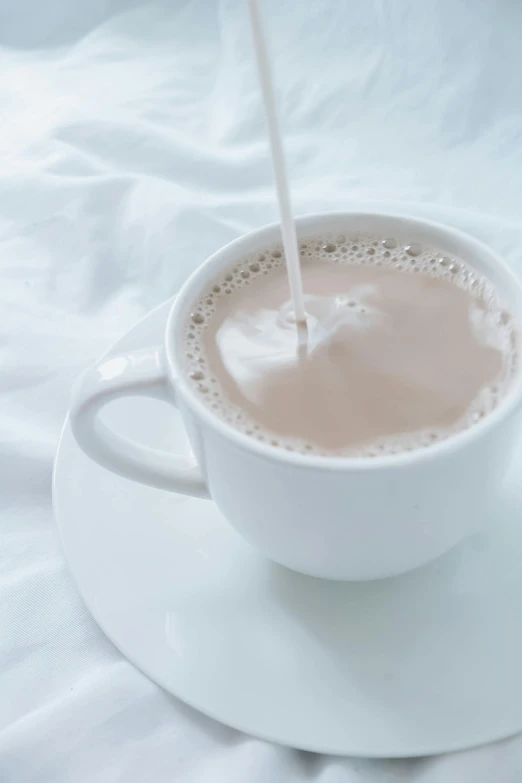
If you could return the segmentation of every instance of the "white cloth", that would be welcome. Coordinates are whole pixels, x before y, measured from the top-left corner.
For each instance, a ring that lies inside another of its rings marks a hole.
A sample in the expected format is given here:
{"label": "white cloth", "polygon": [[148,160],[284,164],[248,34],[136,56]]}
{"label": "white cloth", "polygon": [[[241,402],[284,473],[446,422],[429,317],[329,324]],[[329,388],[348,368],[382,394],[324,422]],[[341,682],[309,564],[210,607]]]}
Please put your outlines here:
{"label": "white cloth", "polygon": [[[240,0],[97,0],[71,1],[0,0],[0,310],[1,316],[0,497],[0,780],[4,783],[216,782],[309,780],[334,783],[402,781],[420,783],[513,783],[522,779],[522,738],[438,759],[384,762],[318,757],[257,741],[202,717],[148,681],[112,647],[85,610],[66,567],[52,517],[50,484],[53,457],[74,376],[151,307],[172,294],[190,271],[211,252],[240,233],[277,218],[244,3]],[[268,0],[263,4],[272,42],[296,212],[345,208],[367,200],[401,200],[406,211],[446,221],[487,240],[522,269],[522,105],[520,101],[522,5],[514,0],[443,0],[413,3],[408,0],[292,0]]]}

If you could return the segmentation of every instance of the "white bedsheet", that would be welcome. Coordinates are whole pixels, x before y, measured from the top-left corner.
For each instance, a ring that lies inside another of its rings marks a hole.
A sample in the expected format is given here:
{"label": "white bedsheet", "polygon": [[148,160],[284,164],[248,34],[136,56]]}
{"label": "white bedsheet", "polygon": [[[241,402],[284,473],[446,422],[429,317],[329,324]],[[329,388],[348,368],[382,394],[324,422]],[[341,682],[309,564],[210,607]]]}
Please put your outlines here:
{"label": "white bedsheet", "polygon": [[[386,762],[324,758],[262,743],[208,720],[161,691],[126,662],[97,628],[80,601],[62,556],[52,516],[50,483],[53,458],[73,378],[153,305],[170,296],[206,255],[236,235],[277,217],[243,2],[239,0],[81,0],[0,0],[0,358],[0,779],[1,783],[165,782],[320,781],[324,783],[408,781],[419,783],[514,783],[522,780],[522,739],[516,738],[490,747],[438,759]],[[274,51],[296,212],[342,208],[370,200],[403,202],[406,212],[442,219],[490,242],[522,270],[522,143],[522,4],[513,0],[315,0],[265,0]]]}

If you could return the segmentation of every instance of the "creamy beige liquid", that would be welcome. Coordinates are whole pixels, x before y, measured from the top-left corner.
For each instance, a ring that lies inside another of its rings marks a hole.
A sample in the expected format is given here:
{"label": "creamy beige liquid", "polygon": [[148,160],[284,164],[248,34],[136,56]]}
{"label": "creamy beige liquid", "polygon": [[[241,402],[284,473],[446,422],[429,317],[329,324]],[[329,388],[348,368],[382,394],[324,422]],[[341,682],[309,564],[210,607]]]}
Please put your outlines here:
{"label": "creamy beige liquid", "polygon": [[516,371],[518,335],[514,320],[491,283],[463,262],[432,249],[382,236],[344,236],[311,238],[300,246],[308,330],[306,342],[299,348],[289,298],[287,278],[280,247],[245,259],[220,276],[195,304],[185,329],[187,372],[200,397],[223,419],[248,435],[282,448],[326,455],[373,456],[427,446],[487,416],[506,392]]}

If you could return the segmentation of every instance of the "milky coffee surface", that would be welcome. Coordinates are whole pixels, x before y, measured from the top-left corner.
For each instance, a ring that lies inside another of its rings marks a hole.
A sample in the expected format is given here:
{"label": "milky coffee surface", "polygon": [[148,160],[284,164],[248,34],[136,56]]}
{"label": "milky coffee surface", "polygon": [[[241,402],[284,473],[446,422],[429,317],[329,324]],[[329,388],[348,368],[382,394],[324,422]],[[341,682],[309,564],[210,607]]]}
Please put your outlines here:
{"label": "milky coffee surface", "polygon": [[326,235],[303,240],[300,249],[308,327],[299,340],[293,317],[282,250],[277,245],[238,261],[207,286],[188,315],[185,336],[186,371],[197,394],[212,411],[241,432],[272,445],[309,454],[370,457],[426,447],[481,420],[497,406],[512,382],[517,366],[518,334],[515,320],[491,282],[467,264],[432,247],[376,235]]}

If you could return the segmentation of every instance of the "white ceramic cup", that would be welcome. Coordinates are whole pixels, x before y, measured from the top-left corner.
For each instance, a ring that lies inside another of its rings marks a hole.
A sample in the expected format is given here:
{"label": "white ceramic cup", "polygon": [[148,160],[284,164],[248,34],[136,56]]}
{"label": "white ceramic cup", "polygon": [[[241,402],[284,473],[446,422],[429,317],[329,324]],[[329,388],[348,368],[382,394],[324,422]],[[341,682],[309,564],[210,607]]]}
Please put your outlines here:
{"label": "white ceramic cup", "polygon": [[[73,432],[82,449],[103,466],[130,479],[178,493],[211,498],[238,533],[272,560],[303,573],[332,579],[361,580],[385,577],[410,570],[435,558],[495,517],[493,507],[515,445],[522,397],[522,384],[519,378],[497,409],[474,426],[430,447],[396,455],[367,459],[307,456],[278,449],[242,434],[218,418],[194,393],[183,373],[183,330],[189,310],[206,283],[223,269],[250,253],[280,241],[279,225],[270,225],[232,242],[209,258],[185,283],[172,305],[162,346],[103,359],[83,375],[75,389],[70,416]],[[520,317],[522,313],[522,286],[505,264],[490,248],[457,230],[424,220],[384,214],[352,213],[309,216],[296,219],[299,239],[327,232],[372,232],[406,241],[420,241],[462,258],[487,275]],[[195,457],[159,452],[130,441],[107,429],[97,414],[107,402],[130,394],[163,398],[180,410]]]}

